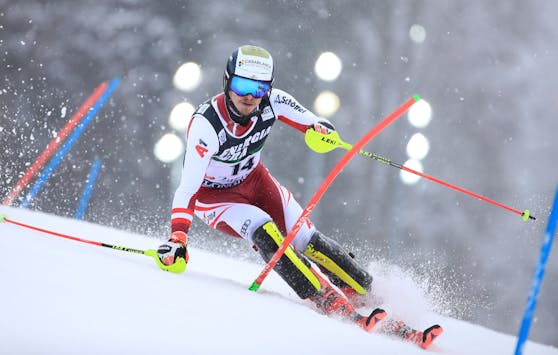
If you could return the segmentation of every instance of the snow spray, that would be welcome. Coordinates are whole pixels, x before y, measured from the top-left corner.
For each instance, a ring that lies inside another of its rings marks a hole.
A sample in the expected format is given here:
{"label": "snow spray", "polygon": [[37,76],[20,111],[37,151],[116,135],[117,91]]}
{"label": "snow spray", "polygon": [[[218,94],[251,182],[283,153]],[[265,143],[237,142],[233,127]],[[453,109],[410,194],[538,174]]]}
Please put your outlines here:
{"label": "snow spray", "polygon": [[22,203],[21,207],[25,208],[30,203],[40,190],[50,176],[64,157],[70,150],[74,144],[92,121],[96,114],[107,100],[118,85],[121,79],[117,78],[114,78],[111,82],[103,94],[91,109],[81,123],[77,127],[62,147],[57,153],[51,162],[34,185],[31,190]]}

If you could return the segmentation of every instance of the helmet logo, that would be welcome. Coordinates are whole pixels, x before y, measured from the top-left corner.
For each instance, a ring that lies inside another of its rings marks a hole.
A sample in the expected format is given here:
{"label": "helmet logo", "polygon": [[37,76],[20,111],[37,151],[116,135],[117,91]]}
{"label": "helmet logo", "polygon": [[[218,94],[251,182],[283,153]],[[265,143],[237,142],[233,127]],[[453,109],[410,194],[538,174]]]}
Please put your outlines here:
{"label": "helmet logo", "polygon": [[241,58],[238,63],[238,67],[246,67],[246,66],[250,67],[250,66],[259,68],[267,70],[271,70],[272,66],[267,62],[263,62],[256,58],[250,59],[252,58]]}

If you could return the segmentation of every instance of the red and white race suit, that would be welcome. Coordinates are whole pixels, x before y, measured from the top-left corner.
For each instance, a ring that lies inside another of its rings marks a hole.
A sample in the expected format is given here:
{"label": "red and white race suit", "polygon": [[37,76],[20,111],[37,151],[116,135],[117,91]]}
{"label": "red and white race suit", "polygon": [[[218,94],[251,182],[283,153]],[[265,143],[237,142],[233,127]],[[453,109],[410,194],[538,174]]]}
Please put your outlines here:
{"label": "red and white race suit", "polygon": [[[302,208],[290,192],[271,176],[260,160],[261,150],[274,124],[277,119],[303,132],[319,121],[328,121],[318,117],[298,103],[290,94],[278,89],[272,89],[268,100],[264,97],[258,109],[260,113],[252,118],[247,126],[240,125],[231,120],[225,101],[225,93],[217,95],[199,106],[193,115],[187,133],[187,141],[181,180],[173,199],[171,223],[172,231],[182,230],[187,233],[195,214],[210,226],[230,235],[244,238],[253,243],[252,239],[253,231],[272,219],[284,236],[291,229],[302,212]],[[298,250],[304,250],[316,228],[309,221],[298,232],[292,244]]]}

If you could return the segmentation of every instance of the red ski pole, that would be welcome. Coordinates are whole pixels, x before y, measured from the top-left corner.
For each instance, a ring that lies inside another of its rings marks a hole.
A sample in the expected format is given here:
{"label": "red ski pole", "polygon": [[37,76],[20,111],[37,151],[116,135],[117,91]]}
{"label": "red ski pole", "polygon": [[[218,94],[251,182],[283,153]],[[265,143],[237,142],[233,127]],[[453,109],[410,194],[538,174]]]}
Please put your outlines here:
{"label": "red ski pole", "polygon": [[374,153],[363,151],[358,152],[362,155],[391,166],[416,175],[454,190],[468,195],[478,199],[514,213],[521,216],[523,221],[527,221],[529,219],[536,220],[536,217],[532,216],[529,209],[521,211],[506,205],[458,186],[418,171],[412,169],[404,165],[396,163],[386,158]]}
{"label": "red ski pole", "polygon": [[333,181],[346,165],[361,149],[365,145],[384,129],[398,118],[412,106],[416,102],[420,100],[419,96],[415,95],[398,108],[374,127],[351,148],[333,168],[312,197],[293,227],[286,237],[282,244],[272,257],[259,275],[249,288],[248,290],[257,291],[268,274],[272,270],[294,238],[297,233],[308,218],[308,217]]}
{"label": "red ski pole", "polygon": [[153,258],[159,267],[164,270],[175,273],[182,273],[186,268],[186,261],[181,258],[176,263],[171,266],[163,264],[159,258],[156,250],[152,249],[142,250],[95,241],[90,240],[69,235],[45,229],[20,222],[8,218],[6,214],[0,214],[0,223],[8,223],[32,230],[48,234],[54,236],[79,242],[120,251],[131,253],[144,255]]}
{"label": "red ski pole", "polygon": [[44,233],[54,236],[63,238],[96,246],[105,247],[113,249],[132,253],[141,254],[152,257],[156,258],[156,250],[142,250],[119,246],[101,242],[89,240],[48,230],[20,222],[10,219],[5,215],[0,215],[0,222],[5,222],[25,228]]}
{"label": "red ski pole", "polygon": [[[536,220],[536,218],[530,214],[529,210],[521,211],[468,190],[453,184],[451,184],[440,179],[412,169],[406,166],[394,162],[389,159],[378,154],[360,150],[359,154],[385,164],[419,176],[441,185],[474,197],[480,200],[494,205],[522,216],[524,221],[531,219]],[[349,150],[354,146],[343,141],[337,132],[333,132],[327,135],[314,131],[308,130],[305,137],[307,145],[313,150],[318,153],[325,153],[338,148]]]}

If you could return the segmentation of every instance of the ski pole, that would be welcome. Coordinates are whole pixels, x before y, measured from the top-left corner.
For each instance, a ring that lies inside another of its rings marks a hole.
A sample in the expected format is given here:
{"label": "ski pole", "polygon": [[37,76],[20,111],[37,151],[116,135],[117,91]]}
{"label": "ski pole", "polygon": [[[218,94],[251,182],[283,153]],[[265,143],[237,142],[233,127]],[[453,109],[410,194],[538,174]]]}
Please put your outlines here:
{"label": "ski pole", "polygon": [[184,271],[186,267],[186,262],[177,262],[171,266],[165,265],[161,262],[158,256],[157,251],[153,249],[143,250],[131,248],[100,242],[85,239],[56,232],[34,226],[13,220],[8,218],[6,214],[2,214],[0,217],[0,223],[5,222],[36,231],[63,238],[96,246],[109,248],[115,250],[119,250],[125,252],[144,255],[153,258],[159,267],[167,271],[175,273],[180,273]]}
{"label": "ski pole", "polygon": [[[530,210],[527,209],[523,211],[518,210],[501,203],[480,195],[458,186],[449,183],[437,178],[415,170],[391,160],[378,154],[360,150],[359,154],[385,164],[402,170],[414,174],[441,185],[466,194],[514,213],[522,216],[523,222],[529,219],[536,220],[536,218],[530,214]],[[332,132],[327,136],[313,130],[307,130],[305,139],[308,146],[317,153],[325,153],[335,149],[340,148],[348,150],[352,148],[351,144],[344,142],[336,131]]]}
{"label": "ski pole", "polygon": [[5,222],[9,223],[40,232],[59,237],[76,241],[98,246],[105,247],[117,250],[133,253],[139,254],[143,254],[149,256],[153,256],[152,251],[156,254],[155,250],[142,250],[124,247],[85,239],[56,232],[30,225],[10,219],[5,215],[0,216],[0,222]]}
{"label": "ski pole", "polygon": [[266,265],[260,274],[248,289],[256,292],[264,280],[279,260],[298,232],[325,192],[337,176],[346,165],[357,153],[360,149],[384,129],[398,118],[412,106],[416,102],[420,100],[419,96],[415,95],[375,126],[350,149],[333,168],[310,200],[306,207],[281,245]]}

